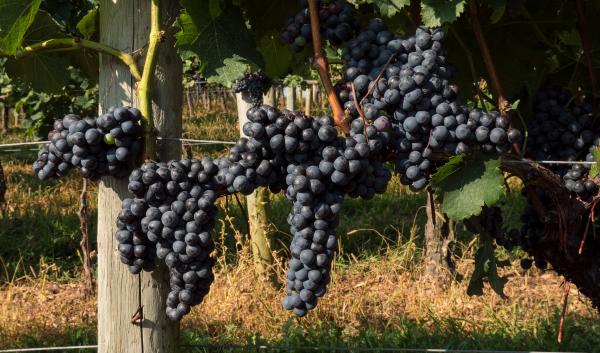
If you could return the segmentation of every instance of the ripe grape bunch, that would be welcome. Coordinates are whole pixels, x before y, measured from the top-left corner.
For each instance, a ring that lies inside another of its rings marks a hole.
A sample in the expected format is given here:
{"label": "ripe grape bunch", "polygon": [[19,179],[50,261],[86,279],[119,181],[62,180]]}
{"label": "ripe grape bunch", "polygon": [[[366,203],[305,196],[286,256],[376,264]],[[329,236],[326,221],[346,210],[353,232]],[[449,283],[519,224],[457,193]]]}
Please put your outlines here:
{"label": "ripe grape bunch", "polygon": [[[360,27],[360,23],[359,19],[355,14],[353,8],[343,0],[334,0],[329,2],[321,0],[318,3],[320,31],[332,45],[339,45],[353,37]],[[307,0],[300,0],[301,11],[294,16],[289,18],[286,30],[281,35],[282,42],[286,43],[293,52],[300,52],[311,43],[312,37],[310,23],[310,19]]]}
{"label": "ripe grape bunch", "polygon": [[82,118],[73,114],[66,115],[63,119],[55,121],[53,129],[49,134],[50,144],[44,147],[38,154],[38,158],[33,165],[33,170],[40,180],[44,180],[48,178],[65,176],[72,167],[78,168],[82,176],[89,179],[96,179],[105,175],[123,177],[127,175],[138,158],[142,150],[142,143],[143,129],[140,124],[141,114],[138,109],[125,107],[110,108],[108,112],[95,119],[91,118]]}
{"label": "ripe grape bunch", "polygon": [[212,261],[209,257],[213,244],[210,236],[216,214],[215,202],[218,197],[234,193],[250,194],[259,186],[267,187],[275,193],[285,190],[286,197],[294,203],[288,219],[293,239],[290,248],[292,256],[288,269],[286,295],[282,305],[300,317],[316,306],[319,297],[323,296],[330,278],[331,261],[337,246],[336,229],[345,195],[367,199],[384,192],[391,176],[379,158],[386,143],[386,136],[375,129],[355,122],[351,134],[346,137],[339,136],[330,117],[308,117],[298,112],[282,111],[265,105],[251,108],[247,113],[249,121],[242,128],[247,137],[239,139],[226,157],[214,159],[208,158],[145,164],[132,172],[128,188],[134,197],[123,202],[123,208],[117,222],[120,257],[132,273],[153,270],[157,258],[165,261],[170,270],[172,291],[167,300],[167,315],[173,320],[179,320],[205,296],[213,279]]}
{"label": "ripe grape bunch", "polygon": [[[592,152],[597,147],[600,136],[600,131],[592,126],[592,106],[588,103],[575,98],[568,89],[556,85],[540,92],[536,95],[533,119],[528,123],[529,137],[527,143],[527,154],[535,160],[579,161],[585,152],[585,162],[596,162]],[[550,169],[565,179],[565,188],[585,198],[596,194],[598,190],[597,185],[587,177],[590,165],[576,164],[572,165],[551,165]]]}
{"label": "ripe grape bunch", "polygon": [[484,152],[505,153],[509,151],[511,144],[520,142],[522,138],[520,131],[510,127],[508,119],[497,112],[485,112],[475,109],[471,110],[460,104],[457,93],[458,88],[450,83],[454,69],[447,63],[444,44],[445,34],[441,29],[418,28],[413,36],[399,37],[392,34],[381,20],[376,18],[369,21],[367,28],[347,43],[347,48],[342,57],[345,62],[344,81],[336,85],[338,95],[347,113],[354,118],[361,117],[380,131],[388,133],[397,159],[396,168],[401,176],[401,182],[415,191],[424,189],[435,167],[430,158],[433,153],[462,154],[480,150]]}
{"label": "ripe grape bunch", "polygon": [[235,84],[233,88],[235,93],[246,92],[251,99],[252,105],[256,106],[261,104],[263,99],[263,95],[267,92],[271,85],[271,80],[261,71],[255,73],[247,73],[240,79],[236,80]]}

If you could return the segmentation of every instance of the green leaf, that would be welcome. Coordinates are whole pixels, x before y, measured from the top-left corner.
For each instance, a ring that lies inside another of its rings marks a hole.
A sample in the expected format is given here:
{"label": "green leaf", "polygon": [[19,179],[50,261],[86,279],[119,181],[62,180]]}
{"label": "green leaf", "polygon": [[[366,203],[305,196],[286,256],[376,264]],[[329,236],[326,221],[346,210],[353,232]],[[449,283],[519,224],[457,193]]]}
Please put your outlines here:
{"label": "green leaf", "polygon": [[43,54],[39,53],[34,55],[30,55],[18,61],[13,59],[7,61],[6,68],[12,77],[19,78],[20,81],[35,90],[50,93],[59,93],[68,82],[69,78],[68,68],[68,62],[65,58],[50,54]]}
{"label": "green leaf", "polygon": [[19,1],[11,0],[0,0],[0,51],[7,55],[14,55],[21,44],[25,34],[35,19],[37,13],[42,0]]}
{"label": "green leaf", "polygon": [[99,12],[97,7],[87,13],[76,25],[77,30],[83,35],[85,39],[91,39],[97,31],[99,27]]}
{"label": "green leaf", "polygon": [[491,15],[490,16],[490,22],[493,24],[497,23],[502,17],[504,15],[506,8],[506,0],[488,0],[485,2],[492,11]]}
{"label": "green leaf", "polygon": [[520,99],[518,99],[514,101],[510,104],[512,110],[517,110],[520,104]]}
{"label": "green leaf", "polygon": [[296,14],[300,9],[296,1],[266,0],[242,0],[240,4],[252,30],[258,38],[262,38],[265,34],[275,30],[279,30],[285,27],[287,18]]}
{"label": "green leaf", "polygon": [[600,148],[596,147],[592,150],[592,154],[595,160],[596,160],[596,164],[592,165],[589,172],[589,176],[590,178],[594,178],[598,176],[599,173],[600,175]]}
{"label": "green leaf", "polygon": [[304,81],[302,77],[298,75],[287,75],[284,79],[283,81],[283,85],[287,87],[296,87],[301,85],[303,81]]}
{"label": "green leaf", "polygon": [[503,176],[500,170],[501,161],[499,157],[488,156],[481,154],[475,154],[471,156],[454,156],[432,176],[431,184],[440,200],[442,210],[453,220],[461,220],[479,214],[484,205],[490,206],[497,202],[505,193]]}
{"label": "green leaf", "polygon": [[224,60],[224,65],[221,67],[216,69],[216,74],[207,78],[208,83],[214,83],[222,85],[227,87],[231,87],[233,83],[245,73],[251,70],[254,65],[238,55],[234,55],[232,58],[228,58]]}
{"label": "green leaf", "polygon": [[483,295],[484,280],[487,280],[491,287],[497,294],[503,298],[508,298],[504,293],[504,287],[508,280],[506,277],[500,277],[498,273],[498,268],[506,265],[507,261],[498,261],[495,256],[494,248],[495,248],[492,238],[484,232],[480,232],[479,237],[479,247],[475,256],[475,268],[470,280],[467,290],[468,295]]}
{"label": "green leaf", "polygon": [[212,18],[210,12],[208,1],[183,0],[182,4],[185,9],[179,17],[180,30],[176,35],[178,47],[182,50],[190,51],[196,54],[205,65],[205,76],[218,75],[217,70],[225,65],[225,60],[240,57],[255,64],[262,64],[261,56],[256,49],[255,41],[251,31],[247,27],[241,9],[228,2],[224,4],[219,16]]}
{"label": "green leaf", "polygon": [[[6,63],[6,69],[10,76],[16,79],[35,90],[48,93],[60,93],[62,89],[69,81],[69,73],[67,69],[70,64],[69,55],[73,55],[73,53],[47,53],[35,52],[19,60],[11,58]],[[50,38],[59,36],[62,27],[54,20],[50,14],[44,11],[38,11],[35,20],[30,26],[22,41],[24,45],[39,42]]]}
{"label": "green leaf", "polygon": [[377,7],[379,12],[381,16],[389,18],[400,12],[404,7],[410,5],[410,0],[379,0],[372,3]]}
{"label": "green leaf", "polygon": [[581,47],[581,40],[578,32],[575,28],[571,30],[567,31],[562,31],[558,33],[558,38],[561,43],[565,45],[570,46]]}
{"label": "green leaf", "polygon": [[221,13],[222,10],[221,5],[222,0],[209,0],[209,11],[212,18],[214,18],[218,17]]}
{"label": "green leaf", "polygon": [[279,39],[277,31],[273,31],[268,33],[261,38],[258,44],[258,51],[262,54],[265,64],[264,70],[267,75],[271,77],[282,77],[287,71],[293,55]]}
{"label": "green leaf", "polygon": [[438,27],[446,23],[451,23],[457,20],[465,8],[466,0],[423,0],[421,4],[421,15],[423,24],[428,27]]}

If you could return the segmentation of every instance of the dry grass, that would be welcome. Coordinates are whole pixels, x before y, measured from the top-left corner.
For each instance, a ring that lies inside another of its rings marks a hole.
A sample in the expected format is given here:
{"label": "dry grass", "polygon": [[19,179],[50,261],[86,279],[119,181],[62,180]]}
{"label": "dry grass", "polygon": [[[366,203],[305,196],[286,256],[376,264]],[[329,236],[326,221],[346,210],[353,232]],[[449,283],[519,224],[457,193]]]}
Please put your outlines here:
{"label": "dry grass", "polygon": [[[391,249],[383,256],[336,267],[328,292],[313,312],[306,318],[295,320],[279,306],[283,293],[282,288],[267,283],[253,275],[250,256],[243,251],[235,264],[229,264],[218,272],[210,293],[204,302],[182,321],[186,331],[200,332],[216,339],[226,337],[232,341],[242,341],[250,335],[257,335],[265,339],[277,341],[285,338],[287,326],[291,323],[308,332],[319,330],[323,327],[338,327],[346,340],[358,336],[366,330],[380,332],[401,327],[408,321],[417,323],[423,330],[434,333],[451,324],[465,336],[501,333],[508,337],[529,334],[535,335],[536,327],[542,323],[558,324],[556,317],[562,302],[562,279],[550,272],[532,271],[525,273],[512,267],[504,272],[512,278],[505,289],[509,299],[504,300],[487,289],[482,297],[470,297],[466,295],[466,281],[439,284],[422,276],[419,266],[415,266],[410,249],[414,245],[410,243],[401,248]],[[25,333],[35,331],[42,335],[69,331],[81,327],[94,329],[96,320],[95,299],[84,297],[82,283],[57,284],[38,278],[4,286],[0,291],[0,348]],[[597,324],[598,315],[588,302],[571,289],[566,329]],[[459,272],[468,276],[473,263],[465,259],[458,263]],[[594,332],[579,328],[574,333],[585,336]],[[284,273],[280,261],[276,265],[279,275]]]}

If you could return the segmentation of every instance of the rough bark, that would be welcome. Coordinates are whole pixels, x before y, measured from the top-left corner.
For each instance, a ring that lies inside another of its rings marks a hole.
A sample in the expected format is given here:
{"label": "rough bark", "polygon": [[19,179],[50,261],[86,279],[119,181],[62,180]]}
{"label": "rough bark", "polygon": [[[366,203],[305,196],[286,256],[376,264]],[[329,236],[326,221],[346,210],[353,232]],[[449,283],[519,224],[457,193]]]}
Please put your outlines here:
{"label": "rough bark", "polygon": [[6,185],[6,181],[1,161],[0,162],[0,208],[4,206],[6,199],[5,201]]}
{"label": "rough bark", "polygon": [[[115,222],[123,198],[130,196],[127,190],[127,179],[105,177],[100,181],[98,199],[98,353],[131,352],[176,352],[178,345],[178,324],[171,323],[166,317],[164,303],[170,288],[166,268],[161,266],[151,274],[145,273],[133,277],[119,259],[115,237],[116,226]],[[100,6],[100,41],[124,51],[132,52],[145,47],[148,42],[150,11],[150,0],[102,0]],[[181,101],[182,97],[181,78],[182,65],[175,49],[172,33],[166,33],[166,40],[161,44],[154,88],[154,122],[160,137],[179,137],[181,132]],[[126,67],[112,58],[102,54],[100,64],[100,112],[112,105],[136,105],[134,83]],[[161,0],[162,23],[170,23],[178,14],[178,0]],[[179,142],[166,142],[158,146],[160,158],[179,158],[181,152]],[[131,324],[131,317],[143,305],[141,325]]]}
{"label": "rough bark", "polygon": [[0,132],[5,133],[7,132],[9,128],[10,110],[9,106],[6,104],[2,104],[2,125],[0,129]]}
{"label": "rough bark", "polygon": [[453,276],[455,271],[455,266],[450,249],[451,244],[454,242],[454,224],[440,213],[440,207],[435,203],[433,192],[428,192],[426,205],[427,219],[425,227],[425,274],[432,279],[444,281],[450,280]]}
{"label": "rough bark", "polygon": [[[268,237],[270,225],[267,218],[268,196],[268,190],[263,187],[259,187],[251,194],[246,197],[246,204],[248,219],[249,235],[252,251],[255,273],[261,277],[273,279],[272,272],[273,258]],[[244,123],[247,122],[246,112],[252,106],[249,97],[245,94],[239,92],[236,96],[240,129],[240,135],[244,136],[242,129]],[[264,102],[267,104],[273,103],[271,102]]]}
{"label": "rough bark", "polygon": [[295,91],[293,87],[284,87],[285,96],[286,100],[285,101],[286,109],[292,111],[294,110],[295,102]]}

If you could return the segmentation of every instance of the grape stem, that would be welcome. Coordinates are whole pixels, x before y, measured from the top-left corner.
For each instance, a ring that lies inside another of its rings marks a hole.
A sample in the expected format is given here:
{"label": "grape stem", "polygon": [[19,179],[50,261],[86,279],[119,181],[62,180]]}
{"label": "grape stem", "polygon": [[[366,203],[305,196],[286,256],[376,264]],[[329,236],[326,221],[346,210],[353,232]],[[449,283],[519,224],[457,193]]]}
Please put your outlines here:
{"label": "grape stem", "polygon": [[159,45],[164,34],[161,30],[160,25],[160,11],[159,0],[152,0],[150,7],[150,28],[148,48],[145,60],[142,76],[137,88],[137,92],[140,112],[142,113],[143,121],[145,132],[144,154],[146,159],[152,160],[155,158],[156,136],[156,132],[154,128],[154,123],[152,105],[154,74],[158,59]]}
{"label": "grape stem", "polygon": [[[478,12],[478,5],[476,0],[469,0],[469,13],[473,30],[487,71],[490,78],[491,87],[497,99],[497,106],[501,115],[506,116],[510,106],[509,102],[505,98],[501,83],[499,78],[486,40],[482,28]],[[520,146],[516,143],[512,145],[514,151],[518,154],[520,154]]]}
{"label": "grape stem", "polygon": [[588,69],[588,73],[592,91],[592,99],[593,115],[595,116],[597,112],[597,100],[598,96],[597,77],[593,65],[592,53],[590,39],[589,37],[587,21],[585,15],[585,8],[582,0],[576,0],[576,5],[577,19],[576,23],[582,45],[585,62]]}
{"label": "grape stem", "polygon": [[500,113],[505,114],[508,107],[508,102],[504,96],[503,90],[499,78],[484,35],[482,29],[478,13],[478,5],[476,0],[469,0],[469,13],[474,33],[487,71],[490,77],[491,88],[496,96],[498,101],[497,105]]}
{"label": "grape stem", "polygon": [[568,298],[569,294],[570,286],[565,279],[564,283],[563,302],[559,327],[557,339],[558,343],[562,343],[563,334],[563,330],[565,318],[567,311]]}
{"label": "grape stem", "polygon": [[50,39],[21,48],[15,55],[15,59],[21,59],[39,52],[65,51],[83,49],[88,49],[113,56],[122,61],[128,67],[132,77],[137,81],[141,80],[141,75],[136,63],[132,55],[104,44],[84,39],[76,38],[57,38],[53,39]]}
{"label": "grape stem", "polygon": [[354,83],[352,81],[351,86],[352,92],[354,99],[355,104],[357,111],[362,119],[364,123],[364,135],[367,141],[368,141],[368,135],[366,131],[367,128],[369,124],[369,122],[366,117],[362,108],[362,103],[357,103],[357,95]]}
{"label": "grape stem", "polygon": [[345,118],[345,114],[338,97],[333,87],[329,72],[329,65],[326,57],[323,53],[320,31],[319,16],[317,5],[317,0],[308,0],[313,49],[314,53],[313,60],[313,66],[317,71],[326,92],[333,115],[333,119],[336,125],[340,127],[344,133],[349,133],[349,127]]}
{"label": "grape stem", "polygon": [[410,0],[410,9],[411,17],[410,17],[414,23],[416,27],[420,26],[421,22],[422,22],[421,17],[421,1],[419,0]]}

